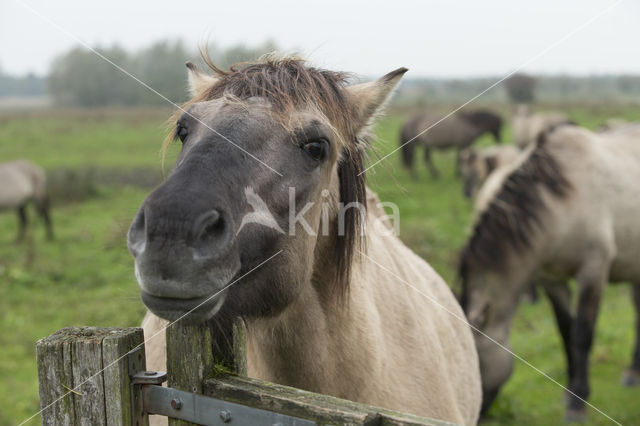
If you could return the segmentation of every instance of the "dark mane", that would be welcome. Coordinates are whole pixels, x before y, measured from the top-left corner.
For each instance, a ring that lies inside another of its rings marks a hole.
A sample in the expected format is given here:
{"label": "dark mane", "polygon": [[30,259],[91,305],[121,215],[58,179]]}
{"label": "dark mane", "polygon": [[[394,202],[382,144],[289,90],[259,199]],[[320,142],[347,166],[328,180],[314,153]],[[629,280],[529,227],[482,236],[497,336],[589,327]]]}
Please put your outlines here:
{"label": "dark mane", "polygon": [[541,215],[547,208],[542,197],[542,190],[545,189],[554,196],[560,198],[566,197],[572,188],[571,183],[566,178],[559,164],[547,148],[547,133],[542,133],[535,147],[526,160],[507,177],[498,192],[476,222],[472,235],[462,252],[459,273],[463,281],[463,297],[467,273],[471,264],[479,264],[488,269],[501,270],[505,267],[508,256],[513,252],[524,252],[531,247],[532,235],[542,226]]}
{"label": "dark mane", "polygon": [[477,111],[465,112],[461,113],[461,116],[466,120],[475,126],[487,130],[485,131],[490,131],[494,129],[500,129],[502,125],[502,120],[500,116],[489,111],[483,110],[475,110]]}
{"label": "dark mane", "polygon": [[[317,106],[335,128],[341,131],[344,144],[344,151],[338,169],[340,189],[340,202],[345,205],[356,202],[366,207],[365,175],[361,174],[363,167],[362,141],[358,141],[356,132],[351,124],[355,113],[353,106],[347,100],[344,90],[350,75],[346,73],[326,70],[308,66],[304,60],[296,57],[279,57],[271,54],[255,62],[247,62],[234,65],[227,71],[221,70],[204,54],[203,59],[213,71],[217,80],[215,84],[191,102],[231,97],[243,100],[253,97],[266,98],[272,106],[274,113],[285,119],[287,114],[297,108],[312,105]],[[362,215],[355,209],[347,209],[344,218],[344,236],[337,232],[332,264],[335,265],[335,276],[332,282],[334,295],[344,296],[348,289],[353,262],[362,240],[361,235]]]}

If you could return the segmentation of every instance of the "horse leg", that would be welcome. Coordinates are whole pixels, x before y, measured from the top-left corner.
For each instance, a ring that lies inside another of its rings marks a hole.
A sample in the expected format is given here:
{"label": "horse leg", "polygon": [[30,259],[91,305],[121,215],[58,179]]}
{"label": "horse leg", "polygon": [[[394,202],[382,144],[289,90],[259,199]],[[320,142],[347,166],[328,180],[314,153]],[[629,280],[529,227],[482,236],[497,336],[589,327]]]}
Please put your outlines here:
{"label": "horse leg", "polygon": [[432,178],[436,179],[439,177],[439,173],[434,164],[433,163],[431,156],[431,149],[427,146],[425,144],[424,149],[424,156],[425,162],[427,166],[432,177]]}
{"label": "horse leg", "polygon": [[49,202],[48,197],[44,196],[41,200],[37,202],[37,208],[38,212],[43,220],[45,224],[47,235],[47,239],[53,240],[54,236],[52,226],[49,209]]}
{"label": "horse leg", "polygon": [[636,312],[636,320],[635,324],[636,328],[636,337],[635,346],[630,367],[628,368],[623,377],[622,383],[626,386],[636,386],[640,385],[640,283],[634,283],[632,286],[633,301]]}
{"label": "horse leg", "polygon": [[539,299],[537,289],[537,285],[535,281],[530,281],[532,282],[528,283],[524,293],[522,296],[522,300],[523,300],[529,303],[533,304],[537,303]]}
{"label": "horse leg", "polygon": [[456,178],[460,178],[461,176],[461,160],[462,162],[461,155],[461,149],[457,147],[456,153],[455,168],[455,172],[454,177]]}
{"label": "horse leg", "polygon": [[573,320],[571,312],[571,291],[566,281],[555,281],[545,278],[537,282],[544,290],[551,304],[556,321],[557,327],[562,339],[567,365],[568,383],[571,383],[575,370],[572,355],[571,332]]}
{"label": "horse leg", "polygon": [[414,168],[413,164],[413,160],[414,154],[418,141],[409,141],[405,142],[404,136],[401,140],[402,163],[405,168],[409,173],[412,179],[417,179],[417,173]]}
{"label": "horse leg", "polygon": [[571,342],[573,373],[570,379],[569,389],[571,393],[566,414],[566,421],[583,421],[586,417],[586,406],[585,402],[590,393],[589,374],[589,355],[592,347],[595,323],[597,318],[600,302],[604,288],[607,283],[611,256],[603,252],[587,259],[579,269],[577,276],[578,290],[578,300],[576,314],[571,331]]}
{"label": "horse leg", "polygon": [[18,233],[16,238],[16,242],[21,242],[24,238],[26,230],[28,223],[28,218],[26,208],[26,204],[18,207],[17,211],[19,222],[19,226]]}

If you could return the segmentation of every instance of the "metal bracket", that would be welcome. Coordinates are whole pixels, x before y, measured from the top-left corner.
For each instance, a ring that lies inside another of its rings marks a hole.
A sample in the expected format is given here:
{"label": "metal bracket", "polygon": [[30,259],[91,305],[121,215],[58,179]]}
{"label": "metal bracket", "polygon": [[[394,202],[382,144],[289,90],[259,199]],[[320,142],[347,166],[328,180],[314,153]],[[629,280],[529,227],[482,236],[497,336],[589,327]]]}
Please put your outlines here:
{"label": "metal bracket", "polygon": [[312,421],[243,405],[183,391],[167,387],[157,386],[143,386],[143,404],[146,411],[150,414],[156,414],[207,426],[246,425],[283,426],[314,426],[318,424]]}
{"label": "metal bracket", "polygon": [[316,422],[222,400],[161,386],[166,381],[167,373],[141,370],[144,355],[141,347],[128,353],[128,366],[131,383],[132,425],[139,426],[144,426],[148,424],[148,414],[156,414],[203,425],[226,426],[227,424],[244,425],[293,426],[314,426]]}
{"label": "metal bracket", "polygon": [[160,371],[141,371],[131,376],[132,385],[162,385],[167,379],[167,373]]}
{"label": "metal bracket", "polygon": [[165,372],[145,371],[142,367],[144,364],[144,352],[142,347],[138,347],[127,354],[128,362],[128,372],[130,379],[131,408],[131,424],[135,426],[144,426],[148,424],[148,417],[145,411],[143,401],[143,386],[150,385],[156,385],[161,386],[166,380],[167,375]]}

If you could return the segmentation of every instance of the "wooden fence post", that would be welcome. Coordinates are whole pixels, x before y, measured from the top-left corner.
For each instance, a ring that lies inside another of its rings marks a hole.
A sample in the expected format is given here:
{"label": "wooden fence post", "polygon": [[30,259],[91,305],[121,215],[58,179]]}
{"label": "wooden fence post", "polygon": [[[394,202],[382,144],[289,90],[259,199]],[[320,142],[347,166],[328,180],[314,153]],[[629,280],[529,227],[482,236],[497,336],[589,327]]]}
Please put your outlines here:
{"label": "wooden fence post", "polygon": [[[166,329],[168,386],[185,391],[200,394],[204,393],[203,384],[207,378],[214,376],[218,373],[230,373],[246,376],[247,372],[246,355],[246,329],[243,321],[238,317],[229,329],[222,329],[211,323],[207,323],[192,325],[186,325],[179,322]],[[191,423],[169,418],[169,426],[182,426],[191,425]]]}
{"label": "wooden fence post", "polygon": [[[70,327],[60,330],[37,342],[36,347],[42,425],[77,425],[98,424],[130,426],[132,422],[131,407],[131,392],[127,353],[144,342],[142,328],[124,328]],[[142,344],[137,368],[145,370],[144,347]]]}

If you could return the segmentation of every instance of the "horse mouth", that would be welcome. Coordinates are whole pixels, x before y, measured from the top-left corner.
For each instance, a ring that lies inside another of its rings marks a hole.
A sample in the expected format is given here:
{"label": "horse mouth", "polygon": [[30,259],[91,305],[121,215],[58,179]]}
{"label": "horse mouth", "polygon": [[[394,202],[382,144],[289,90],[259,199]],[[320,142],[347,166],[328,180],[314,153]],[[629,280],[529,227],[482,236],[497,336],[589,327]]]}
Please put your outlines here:
{"label": "horse mouth", "polygon": [[142,290],[141,297],[143,302],[151,312],[160,317],[173,322],[178,320],[187,323],[196,323],[203,322],[212,318],[220,309],[226,298],[226,290],[212,295],[185,299],[171,298],[154,296]]}

